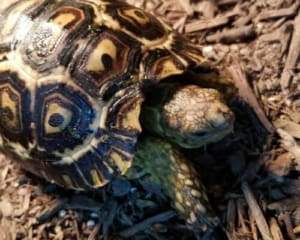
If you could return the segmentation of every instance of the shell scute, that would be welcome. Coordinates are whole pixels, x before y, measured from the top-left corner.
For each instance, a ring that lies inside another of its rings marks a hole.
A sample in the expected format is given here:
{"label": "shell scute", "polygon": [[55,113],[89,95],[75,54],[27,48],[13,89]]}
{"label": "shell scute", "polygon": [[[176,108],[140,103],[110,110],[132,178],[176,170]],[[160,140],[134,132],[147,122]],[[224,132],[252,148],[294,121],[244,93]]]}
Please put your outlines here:
{"label": "shell scute", "polygon": [[157,83],[162,79],[164,79],[171,75],[174,75],[179,74],[185,71],[186,67],[182,61],[175,55],[172,53],[167,49],[154,49],[154,50],[147,52],[142,61],[143,70],[145,73],[145,77],[146,83],[151,84],[149,85]]}
{"label": "shell scute", "polygon": [[117,22],[119,27],[126,33],[142,42],[146,45],[152,45],[156,44],[165,40],[170,31],[164,24],[152,15],[147,13],[141,9],[131,6],[123,2],[116,2],[106,5],[105,14],[110,17],[106,17],[113,20],[111,21]]}
{"label": "shell scute", "polygon": [[32,22],[32,26],[18,48],[22,57],[23,55],[23,61],[31,66],[35,71],[42,72],[46,72],[59,66],[62,61],[62,58],[67,54],[70,49],[65,46],[69,43],[75,42],[78,38],[87,33],[88,26],[92,23],[94,18],[93,9],[82,4],[76,4],[68,5],[66,1],[51,7],[51,11],[48,9],[39,10],[39,15],[37,15]]}
{"label": "shell scute", "polygon": [[4,135],[9,136],[9,141],[18,142],[24,146],[28,146],[28,142],[32,136],[29,131],[29,127],[31,119],[30,114],[30,108],[31,96],[30,91],[26,88],[24,80],[17,72],[8,69],[0,73],[0,125],[1,131]]}
{"label": "shell scute", "polygon": [[[89,137],[94,130],[93,123],[97,118],[96,109],[94,109],[94,103],[90,101],[91,99],[77,90],[77,91],[70,86],[66,86],[65,84],[58,84],[54,82],[53,84],[48,83],[44,86],[38,88],[36,93],[34,121],[36,126],[37,140],[37,144],[48,152],[58,151],[62,151],[65,149],[74,149],[76,146],[84,144],[85,139]],[[51,119],[60,117],[61,121],[56,124],[51,123]]]}
{"label": "shell scute", "polygon": [[74,64],[72,73],[75,79],[88,79],[93,82],[95,86],[99,89],[106,83],[110,82],[112,86],[112,82],[116,84],[130,80],[131,76],[137,73],[140,53],[140,43],[131,38],[120,31],[115,31],[105,28],[103,28],[101,32],[91,36],[86,46],[79,54],[79,56]]}

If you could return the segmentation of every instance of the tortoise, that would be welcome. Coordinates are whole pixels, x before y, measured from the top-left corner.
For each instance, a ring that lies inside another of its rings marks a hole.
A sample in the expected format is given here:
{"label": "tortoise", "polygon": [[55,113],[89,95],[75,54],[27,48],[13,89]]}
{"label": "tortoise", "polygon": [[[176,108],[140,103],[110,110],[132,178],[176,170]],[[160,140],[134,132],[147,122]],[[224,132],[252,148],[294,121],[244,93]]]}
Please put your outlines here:
{"label": "tortoise", "polygon": [[87,190],[96,189],[105,185],[118,176],[134,177],[137,169],[144,170],[154,182],[159,183],[170,197],[175,208],[188,223],[197,225],[203,229],[216,223],[203,187],[193,166],[180,151],[180,148],[197,148],[212,142],[216,142],[232,131],[234,116],[217,90],[201,86],[201,80],[195,84],[184,77],[186,72],[192,72],[206,61],[202,54],[201,47],[191,43],[162,21],[141,9],[132,6],[120,1],[96,0],[16,0],[6,6],[1,5],[0,32],[0,137],[1,151],[15,160],[26,170],[49,181],[70,189]]}

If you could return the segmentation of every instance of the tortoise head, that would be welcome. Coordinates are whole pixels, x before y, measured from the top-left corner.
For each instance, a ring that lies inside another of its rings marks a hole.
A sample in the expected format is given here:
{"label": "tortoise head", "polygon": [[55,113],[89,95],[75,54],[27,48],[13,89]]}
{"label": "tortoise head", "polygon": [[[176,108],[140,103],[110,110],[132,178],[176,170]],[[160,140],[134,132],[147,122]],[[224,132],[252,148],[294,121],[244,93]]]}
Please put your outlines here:
{"label": "tortoise head", "polygon": [[148,95],[142,109],[141,120],[143,127],[156,134],[172,141],[185,148],[197,148],[220,140],[233,131],[234,119],[234,114],[226,104],[220,93],[216,90],[208,88],[203,88],[197,85],[191,84],[160,83],[159,86],[149,91]]}

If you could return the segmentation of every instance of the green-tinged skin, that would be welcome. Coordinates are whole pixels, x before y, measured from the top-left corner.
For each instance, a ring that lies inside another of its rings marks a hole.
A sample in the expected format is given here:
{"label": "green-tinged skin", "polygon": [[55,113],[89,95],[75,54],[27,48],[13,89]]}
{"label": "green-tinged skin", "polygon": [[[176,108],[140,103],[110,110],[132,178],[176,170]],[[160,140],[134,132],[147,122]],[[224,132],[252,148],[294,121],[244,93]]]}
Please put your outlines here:
{"label": "green-tinged skin", "polygon": [[163,190],[167,193],[171,200],[172,205],[189,225],[193,226],[195,230],[204,231],[217,225],[218,224],[218,220],[211,208],[206,193],[205,188],[199,180],[199,177],[191,163],[185,159],[183,155],[176,146],[162,139],[149,137],[140,140],[137,147],[137,151],[134,158],[133,165],[125,175],[129,178],[134,178],[138,177],[142,174],[147,175],[149,180],[154,182],[161,186]]}
{"label": "green-tinged skin", "polygon": [[206,145],[210,143],[219,141],[228,134],[233,131],[234,116],[232,112],[225,103],[220,93],[214,89],[206,88],[202,88],[196,85],[186,85],[170,83],[159,84],[159,86],[149,93],[149,95],[142,109],[141,120],[143,128],[159,136],[167,139],[175,143],[184,148],[198,148]]}
{"label": "green-tinged skin", "polygon": [[149,177],[150,180],[160,185],[170,197],[174,207],[187,222],[195,228],[193,229],[204,231],[218,224],[218,221],[212,210],[207,197],[205,189],[199,179],[199,177],[193,166],[180,151],[178,145],[185,148],[197,148],[219,140],[221,139],[233,130],[234,115],[226,105],[219,92],[213,89],[202,88],[196,85],[179,85],[165,83],[167,84],[160,84],[148,97],[142,108],[141,121],[143,128],[161,138],[148,137],[139,140],[137,146],[137,151],[134,158],[133,165],[126,174],[129,177],[133,178],[140,174],[137,168]]}

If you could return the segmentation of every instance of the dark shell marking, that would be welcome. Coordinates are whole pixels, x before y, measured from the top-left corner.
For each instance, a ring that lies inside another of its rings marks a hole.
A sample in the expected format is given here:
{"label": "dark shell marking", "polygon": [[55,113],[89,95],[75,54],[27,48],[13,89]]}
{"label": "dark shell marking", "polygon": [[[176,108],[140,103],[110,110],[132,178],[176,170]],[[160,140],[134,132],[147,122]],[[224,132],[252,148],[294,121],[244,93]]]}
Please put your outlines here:
{"label": "dark shell marking", "polygon": [[203,61],[199,49],[187,43],[167,26],[148,13],[119,1],[108,1],[92,0],[88,1],[72,0],[30,0],[26,1],[17,1],[0,13],[0,117],[1,149],[16,159],[28,170],[49,180],[70,188],[85,189],[102,186],[108,182],[114,175],[124,173],[130,167],[138,134],[141,131],[138,118],[143,97],[140,87],[146,83],[155,83],[168,76],[181,73],[189,67],[197,66]]}

